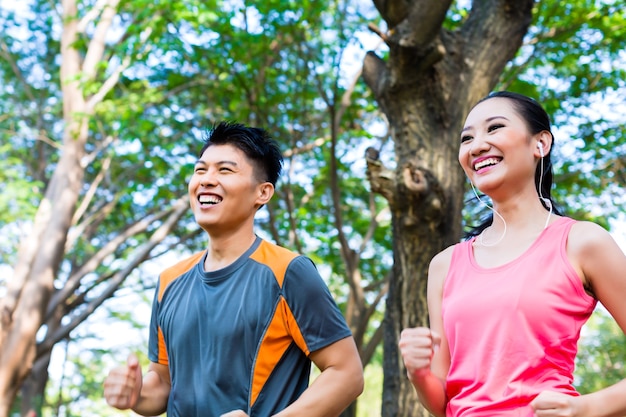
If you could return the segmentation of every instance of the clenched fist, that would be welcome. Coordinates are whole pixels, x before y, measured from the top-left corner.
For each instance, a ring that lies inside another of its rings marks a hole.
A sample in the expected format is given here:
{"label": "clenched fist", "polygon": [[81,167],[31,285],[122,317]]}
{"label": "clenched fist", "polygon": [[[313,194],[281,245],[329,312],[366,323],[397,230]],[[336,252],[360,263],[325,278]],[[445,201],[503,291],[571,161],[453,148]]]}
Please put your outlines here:
{"label": "clenched fist", "polygon": [[113,407],[124,410],[134,407],[137,402],[142,386],[142,371],[137,358],[134,354],[129,354],[126,365],[115,368],[108,375],[104,382],[104,396],[108,404]]}
{"label": "clenched fist", "polygon": [[421,327],[409,328],[402,331],[399,343],[402,358],[406,368],[409,379],[412,380],[416,377],[430,373],[431,360],[435,350],[441,343],[441,338],[438,333],[431,331],[429,328]]}

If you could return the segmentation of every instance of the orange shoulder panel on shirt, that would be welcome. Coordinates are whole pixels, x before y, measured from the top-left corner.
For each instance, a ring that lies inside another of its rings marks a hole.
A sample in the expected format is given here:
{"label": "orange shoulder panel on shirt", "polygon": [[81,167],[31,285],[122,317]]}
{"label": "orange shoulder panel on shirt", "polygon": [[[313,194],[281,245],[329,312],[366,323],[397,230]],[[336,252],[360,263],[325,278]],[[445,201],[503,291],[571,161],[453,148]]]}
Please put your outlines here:
{"label": "orange shoulder panel on shirt", "polygon": [[259,395],[274,369],[285,353],[293,341],[297,344],[307,357],[310,353],[303,336],[285,299],[281,297],[279,304],[276,309],[275,313],[268,327],[259,349],[253,372],[252,391],[250,397],[250,406],[253,406]]}
{"label": "orange shoulder panel on shirt", "polygon": [[[310,354],[301,332],[285,299],[281,297],[280,301],[268,327],[258,351],[253,373],[252,390],[250,398],[250,407],[254,404],[272,372],[292,342],[296,343],[305,354]],[[250,258],[269,267],[273,272],[278,284],[282,289],[286,271],[291,261],[300,255],[287,249],[263,240],[260,245]]]}
{"label": "orange shoulder panel on shirt", "polygon": [[[158,301],[161,301],[164,293],[169,284],[196,265],[204,255],[205,251],[197,253],[167,269],[162,272],[160,276],[158,292]],[[158,363],[164,365],[168,365],[169,361],[164,337],[161,328],[158,328],[158,335],[157,333],[159,350]]]}
{"label": "orange shoulder panel on shirt", "polygon": [[299,255],[287,249],[263,240],[259,246],[250,257],[251,258],[269,267],[273,272],[280,287],[282,288],[286,270],[290,262]]}
{"label": "orange shoulder panel on shirt", "polygon": [[178,263],[173,266],[168,268],[161,273],[160,278],[160,285],[158,289],[158,301],[161,301],[163,295],[168,285],[177,278],[195,266],[205,253],[205,251],[201,251]]}
{"label": "orange shoulder panel on shirt", "polygon": [[167,354],[167,350],[164,337],[161,329],[159,326],[158,331],[158,363],[164,365],[169,365],[169,359]]}

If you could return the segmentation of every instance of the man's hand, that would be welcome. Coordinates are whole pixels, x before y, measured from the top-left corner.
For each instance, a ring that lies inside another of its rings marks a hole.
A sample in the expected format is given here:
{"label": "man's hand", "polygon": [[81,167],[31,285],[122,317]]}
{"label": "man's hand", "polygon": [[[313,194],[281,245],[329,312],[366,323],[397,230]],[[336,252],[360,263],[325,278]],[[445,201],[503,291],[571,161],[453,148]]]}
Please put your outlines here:
{"label": "man's hand", "polygon": [[129,354],[126,365],[115,368],[110,372],[104,382],[104,397],[109,405],[122,410],[132,408],[136,405],[142,386],[142,371],[137,358],[134,354]]}
{"label": "man's hand", "polygon": [[221,415],[220,417],[248,417],[248,414],[241,410],[235,410]]}

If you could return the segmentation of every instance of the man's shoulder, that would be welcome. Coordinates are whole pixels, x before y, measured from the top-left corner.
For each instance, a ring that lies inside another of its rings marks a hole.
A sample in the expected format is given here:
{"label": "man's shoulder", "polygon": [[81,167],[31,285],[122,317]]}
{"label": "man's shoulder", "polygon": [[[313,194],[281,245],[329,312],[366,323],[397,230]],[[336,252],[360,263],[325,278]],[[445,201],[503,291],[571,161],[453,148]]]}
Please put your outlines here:
{"label": "man's shoulder", "polygon": [[200,251],[178,262],[162,271],[159,280],[159,299],[160,299],[167,286],[173,281],[192,269],[201,260],[205,253],[205,251]]}
{"label": "man's shoulder", "polygon": [[204,255],[206,251],[203,250],[192,255],[163,270],[161,276],[171,276],[175,277],[183,274],[188,271],[196,265],[201,259]]}
{"label": "man's shoulder", "polygon": [[265,264],[277,263],[284,264],[289,264],[292,260],[303,255],[284,247],[263,239],[255,251],[249,257]]}
{"label": "man's shoulder", "polygon": [[258,247],[250,256],[251,259],[264,265],[271,269],[279,283],[282,285],[287,270],[294,260],[304,259],[308,259],[300,254],[291,250],[265,240],[262,240]]}

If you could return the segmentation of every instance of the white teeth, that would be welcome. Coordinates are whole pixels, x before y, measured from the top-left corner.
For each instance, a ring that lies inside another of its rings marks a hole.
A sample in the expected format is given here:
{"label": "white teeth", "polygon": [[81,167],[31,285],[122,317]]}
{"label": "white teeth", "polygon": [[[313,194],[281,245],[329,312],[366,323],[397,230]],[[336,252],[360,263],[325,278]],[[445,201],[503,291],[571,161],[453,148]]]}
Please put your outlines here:
{"label": "white teeth", "polygon": [[484,160],[483,160],[475,164],[474,167],[475,170],[478,170],[484,167],[497,164],[499,161],[499,159],[495,158],[489,158]]}
{"label": "white teeth", "polygon": [[220,202],[221,198],[211,195],[201,195],[198,197],[198,201],[203,204],[216,204]]}

